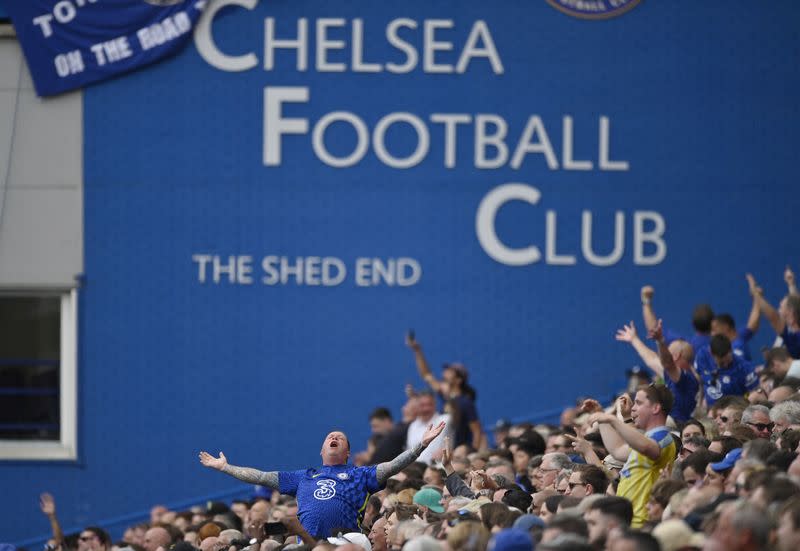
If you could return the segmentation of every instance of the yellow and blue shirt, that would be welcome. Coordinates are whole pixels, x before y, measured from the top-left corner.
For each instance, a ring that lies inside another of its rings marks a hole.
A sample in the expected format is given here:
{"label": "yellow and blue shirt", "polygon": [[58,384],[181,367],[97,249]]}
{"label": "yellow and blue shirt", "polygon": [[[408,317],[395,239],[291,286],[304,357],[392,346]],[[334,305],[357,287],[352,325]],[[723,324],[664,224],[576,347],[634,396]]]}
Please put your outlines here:
{"label": "yellow and blue shirt", "polygon": [[620,481],[617,492],[618,496],[623,497],[631,501],[634,513],[632,527],[639,528],[647,521],[647,506],[653,486],[658,479],[661,471],[673,463],[677,454],[677,448],[674,440],[668,428],[662,425],[648,431],[644,434],[659,445],[660,455],[655,461],[643,454],[632,449],[625,464],[620,472]]}

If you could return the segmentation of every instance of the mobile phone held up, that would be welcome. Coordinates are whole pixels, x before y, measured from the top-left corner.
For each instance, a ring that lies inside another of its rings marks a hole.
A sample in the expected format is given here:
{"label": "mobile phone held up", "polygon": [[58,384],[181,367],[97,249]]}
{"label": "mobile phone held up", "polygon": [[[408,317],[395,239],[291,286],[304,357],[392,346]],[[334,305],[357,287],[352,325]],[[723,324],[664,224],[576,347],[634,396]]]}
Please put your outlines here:
{"label": "mobile phone held up", "polygon": [[268,522],[263,525],[263,534],[266,536],[281,535],[287,533],[287,528],[283,523],[279,522]]}

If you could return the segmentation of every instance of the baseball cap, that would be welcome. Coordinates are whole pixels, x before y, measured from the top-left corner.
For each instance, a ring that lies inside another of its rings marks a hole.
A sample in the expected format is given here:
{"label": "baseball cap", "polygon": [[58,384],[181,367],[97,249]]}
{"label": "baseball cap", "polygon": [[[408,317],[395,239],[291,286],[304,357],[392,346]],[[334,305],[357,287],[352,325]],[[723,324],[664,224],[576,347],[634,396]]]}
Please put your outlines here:
{"label": "baseball cap", "polygon": [[505,430],[509,429],[512,425],[510,421],[508,419],[502,418],[498,420],[497,420],[494,425],[493,430]]}
{"label": "baseball cap", "polygon": [[444,507],[439,503],[442,498],[442,494],[437,490],[433,488],[424,488],[415,493],[413,499],[413,503],[424,506],[437,513],[444,513]]}
{"label": "baseball cap", "polygon": [[528,532],[517,528],[510,528],[498,532],[490,541],[487,548],[488,551],[533,551],[534,547],[533,540]]}
{"label": "baseball cap", "polygon": [[523,514],[514,521],[512,528],[528,531],[535,527],[539,527],[544,528],[545,524],[544,520],[540,517],[536,515],[530,514]]}
{"label": "baseball cap", "polygon": [[737,448],[732,450],[724,457],[722,461],[715,463],[710,464],[711,469],[717,472],[723,471],[732,468],[741,456],[742,452],[742,448]]}
{"label": "baseball cap", "polygon": [[351,543],[362,547],[366,551],[371,551],[371,544],[366,535],[356,532],[350,532],[338,537],[328,537],[327,541],[337,546],[345,545]]}

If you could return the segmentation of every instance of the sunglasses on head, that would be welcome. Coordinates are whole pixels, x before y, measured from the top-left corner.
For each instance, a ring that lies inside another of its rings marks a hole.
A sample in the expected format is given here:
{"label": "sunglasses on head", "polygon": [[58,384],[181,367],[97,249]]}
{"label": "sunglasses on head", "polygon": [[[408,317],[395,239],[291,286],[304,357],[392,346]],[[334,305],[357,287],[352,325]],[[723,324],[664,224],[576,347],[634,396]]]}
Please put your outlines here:
{"label": "sunglasses on head", "polygon": [[465,516],[469,514],[469,512],[464,510],[459,510],[458,513],[459,517],[448,520],[448,524],[451,528],[452,527],[456,526],[462,519],[461,517]]}

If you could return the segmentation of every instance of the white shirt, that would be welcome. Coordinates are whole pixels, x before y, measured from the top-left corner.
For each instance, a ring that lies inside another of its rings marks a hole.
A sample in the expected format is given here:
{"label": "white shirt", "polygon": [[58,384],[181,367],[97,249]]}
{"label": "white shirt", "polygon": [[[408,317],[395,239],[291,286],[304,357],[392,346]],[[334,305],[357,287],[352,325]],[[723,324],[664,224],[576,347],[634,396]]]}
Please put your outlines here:
{"label": "white shirt", "polygon": [[[449,414],[442,414],[436,413],[428,421],[423,421],[418,418],[409,424],[407,435],[407,449],[412,449],[420,443],[424,434],[430,425],[436,426],[443,421],[449,424],[450,417]],[[437,437],[431,443],[421,454],[417,460],[430,465],[432,456],[443,447],[445,435],[449,434],[450,427],[449,426]]]}

